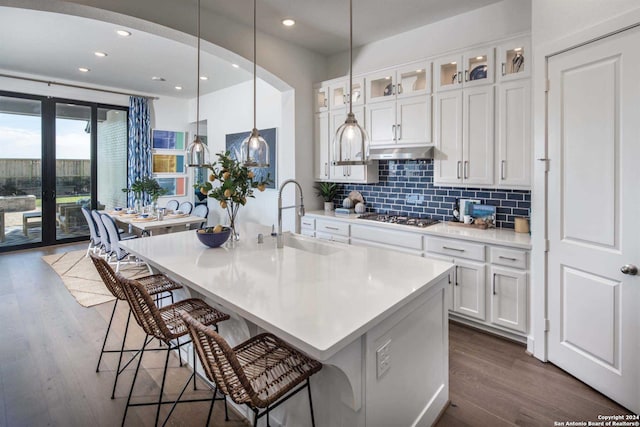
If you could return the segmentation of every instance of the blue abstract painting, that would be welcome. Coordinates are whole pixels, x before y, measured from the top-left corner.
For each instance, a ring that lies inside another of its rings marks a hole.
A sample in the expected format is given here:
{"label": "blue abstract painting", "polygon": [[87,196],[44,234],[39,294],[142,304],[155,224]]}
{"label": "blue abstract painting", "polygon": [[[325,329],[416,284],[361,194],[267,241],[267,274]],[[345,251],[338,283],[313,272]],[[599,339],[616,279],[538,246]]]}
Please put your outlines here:
{"label": "blue abstract painting", "polygon": [[[265,179],[268,173],[271,181],[266,188],[270,188],[275,189],[276,175],[276,152],[277,128],[271,128],[267,129],[260,129],[259,132],[261,136],[265,139],[269,148],[269,168],[252,168],[255,175],[255,179],[259,181]],[[237,159],[241,158],[240,150],[242,141],[250,135],[250,131],[226,135],[226,150],[230,152],[230,157]]]}

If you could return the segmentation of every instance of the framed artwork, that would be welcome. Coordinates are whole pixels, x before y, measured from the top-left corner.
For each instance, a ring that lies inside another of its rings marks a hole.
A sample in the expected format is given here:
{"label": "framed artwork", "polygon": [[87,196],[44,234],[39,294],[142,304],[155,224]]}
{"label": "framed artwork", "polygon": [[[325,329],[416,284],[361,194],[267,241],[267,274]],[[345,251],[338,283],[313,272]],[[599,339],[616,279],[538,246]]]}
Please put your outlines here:
{"label": "framed artwork", "polygon": [[186,177],[173,177],[171,178],[157,178],[158,184],[163,188],[167,190],[167,192],[164,196],[186,196]]}
{"label": "framed artwork", "polygon": [[164,174],[168,173],[175,174],[183,174],[185,170],[185,158],[184,154],[161,154],[153,153],[152,158],[152,174]]}
{"label": "framed artwork", "polygon": [[[272,181],[266,188],[276,189],[276,157],[277,128],[270,128],[268,129],[260,129],[259,132],[261,136],[265,139],[269,148],[269,168],[252,168],[253,171],[257,180],[265,179],[268,173]],[[226,150],[230,152],[230,156],[236,159],[240,159],[241,156],[240,151],[242,141],[250,135],[250,131],[226,135]]]}
{"label": "framed artwork", "polygon": [[159,130],[154,129],[152,132],[152,148],[155,149],[181,150],[185,150],[186,132],[182,132]]}

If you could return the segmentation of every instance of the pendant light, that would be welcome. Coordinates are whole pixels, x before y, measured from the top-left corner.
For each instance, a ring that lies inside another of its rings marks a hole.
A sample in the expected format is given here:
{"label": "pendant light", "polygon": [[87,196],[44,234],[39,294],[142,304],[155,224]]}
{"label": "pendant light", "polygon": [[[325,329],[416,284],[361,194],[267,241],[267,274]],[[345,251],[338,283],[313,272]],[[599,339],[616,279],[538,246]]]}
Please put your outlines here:
{"label": "pendant light", "polygon": [[200,0],[198,0],[197,25],[197,75],[196,79],[197,83],[196,122],[196,132],[193,140],[187,148],[187,167],[203,167],[208,163],[209,153],[207,146],[202,141],[199,134],[199,128],[200,122],[199,118],[200,96],[200,16]]}
{"label": "pendant light", "polygon": [[[353,25],[352,0],[349,3],[350,8],[349,12],[350,22],[350,51],[349,88],[349,111],[345,123],[340,126],[337,130],[334,139],[334,159],[332,164],[337,166],[354,165],[365,165],[371,163],[368,159],[369,155],[369,145],[368,136],[366,132],[358,123],[352,110],[352,102],[353,84],[352,80],[353,56]],[[358,159],[351,159],[352,150],[360,148],[355,157],[361,157]]]}
{"label": "pendant light", "polygon": [[253,128],[250,135],[241,143],[241,158],[244,166],[254,168],[269,168],[269,146],[259,133],[256,124],[256,35],[256,0],[254,0],[253,11]]}

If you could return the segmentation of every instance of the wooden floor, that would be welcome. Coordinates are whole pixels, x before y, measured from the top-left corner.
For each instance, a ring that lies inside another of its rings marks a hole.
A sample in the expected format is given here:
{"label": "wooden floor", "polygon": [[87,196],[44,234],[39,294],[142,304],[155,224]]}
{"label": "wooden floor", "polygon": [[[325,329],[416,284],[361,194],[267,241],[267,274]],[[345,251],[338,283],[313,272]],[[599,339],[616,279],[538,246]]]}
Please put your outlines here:
{"label": "wooden floor", "polygon": [[[56,274],[41,259],[42,255],[81,248],[78,244],[47,249],[26,251],[0,255],[0,426],[120,426],[133,369],[123,372],[114,401],[109,399],[116,362],[114,354],[105,356],[100,373],[95,373],[95,366],[112,305],[104,304],[91,308],[84,308],[76,303]],[[553,421],[595,420],[598,414],[626,414],[624,409],[557,368],[526,355],[522,346],[452,323],[450,338],[450,386],[452,403],[439,422],[437,426],[501,426],[506,425],[553,426]],[[135,394],[140,399],[151,398],[158,390],[164,356],[158,352],[145,358],[144,369],[139,376]],[[179,426],[204,425],[208,407],[206,403],[180,404],[167,425]],[[153,424],[154,409],[148,408],[130,408],[126,426],[148,426]],[[231,411],[231,421],[224,422],[223,407],[218,401],[211,425],[233,427],[246,425],[239,416]],[[190,373],[188,368],[170,369],[168,390],[178,390]],[[127,313],[122,306],[114,322],[113,344],[119,342]],[[138,327],[134,325],[131,347],[143,339]],[[201,390],[191,396],[211,396],[200,384]],[[177,366],[177,359],[172,357],[171,366]]]}

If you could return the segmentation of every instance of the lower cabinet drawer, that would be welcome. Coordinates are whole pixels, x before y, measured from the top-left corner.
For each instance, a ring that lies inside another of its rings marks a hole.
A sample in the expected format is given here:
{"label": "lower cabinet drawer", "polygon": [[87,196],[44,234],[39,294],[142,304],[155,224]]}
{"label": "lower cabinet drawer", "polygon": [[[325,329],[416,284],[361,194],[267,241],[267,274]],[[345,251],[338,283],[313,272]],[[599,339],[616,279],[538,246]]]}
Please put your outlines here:
{"label": "lower cabinet drawer", "polygon": [[490,247],[490,262],[494,264],[506,266],[521,269],[527,269],[527,252],[508,248]]}
{"label": "lower cabinet drawer", "polygon": [[332,241],[349,244],[349,237],[347,236],[336,235],[319,231],[318,230],[314,236],[318,239]]}
{"label": "lower cabinet drawer", "polygon": [[315,228],[315,219],[313,218],[308,217],[304,216],[306,217],[302,217],[301,222],[301,228],[304,229],[310,229],[314,230]]}
{"label": "lower cabinet drawer", "polygon": [[305,236],[314,237],[315,237],[315,232],[313,229],[303,228],[302,227],[300,234]]}
{"label": "lower cabinet drawer", "polygon": [[464,258],[479,261],[485,261],[485,245],[458,240],[437,238],[428,236],[430,237],[426,237],[426,247],[427,251],[459,258]]}
{"label": "lower cabinet drawer", "polygon": [[380,227],[374,227],[358,225],[351,225],[351,237],[364,241],[368,241],[391,246],[396,246],[417,251],[422,251],[422,235],[418,233],[414,233],[387,229]]}
{"label": "lower cabinet drawer", "polygon": [[349,235],[349,224],[345,222],[335,221],[330,221],[319,219],[316,222],[316,231],[326,233],[337,235],[340,235],[348,237]]}

